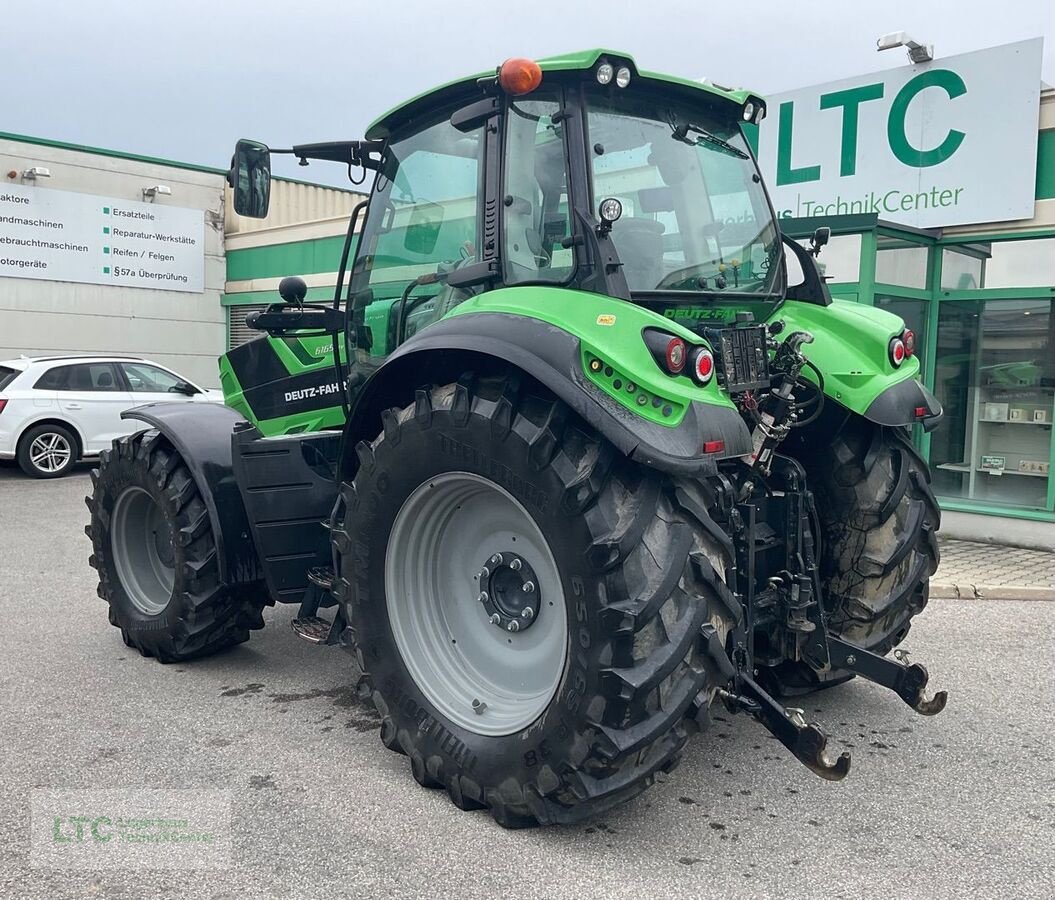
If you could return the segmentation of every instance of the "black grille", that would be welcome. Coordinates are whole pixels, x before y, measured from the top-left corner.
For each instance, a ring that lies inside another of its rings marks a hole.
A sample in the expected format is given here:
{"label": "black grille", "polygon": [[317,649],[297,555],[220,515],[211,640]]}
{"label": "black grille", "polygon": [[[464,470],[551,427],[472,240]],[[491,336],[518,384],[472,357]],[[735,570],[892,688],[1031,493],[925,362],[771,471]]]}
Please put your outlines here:
{"label": "black grille", "polygon": [[719,358],[719,371],[726,390],[732,394],[769,387],[770,382],[766,344],[767,332],[765,325],[729,328],[718,331],[717,351]]}

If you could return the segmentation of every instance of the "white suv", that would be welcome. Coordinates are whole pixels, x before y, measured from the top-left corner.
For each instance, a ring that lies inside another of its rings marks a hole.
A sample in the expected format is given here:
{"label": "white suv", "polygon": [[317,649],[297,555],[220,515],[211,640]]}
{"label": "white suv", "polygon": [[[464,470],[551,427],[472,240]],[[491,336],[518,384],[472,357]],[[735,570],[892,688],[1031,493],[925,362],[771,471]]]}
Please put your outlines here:
{"label": "white suv", "polygon": [[108,356],[26,357],[0,362],[0,459],[17,459],[22,470],[33,477],[48,478],[65,475],[79,458],[95,456],[109,447],[115,438],[143,428],[143,423],[120,418],[123,411],[150,402],[179,400],[223,403],[222,391],[205,390],[167,368],[141,358]]}

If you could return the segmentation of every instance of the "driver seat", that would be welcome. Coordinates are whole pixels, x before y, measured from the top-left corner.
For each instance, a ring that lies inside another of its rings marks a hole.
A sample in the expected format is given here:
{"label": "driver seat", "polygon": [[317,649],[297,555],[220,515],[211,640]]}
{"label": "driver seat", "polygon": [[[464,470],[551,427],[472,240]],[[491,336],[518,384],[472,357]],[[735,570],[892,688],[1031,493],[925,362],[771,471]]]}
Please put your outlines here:
{"label": "driver seat", "polygon": [[615,243],[627,282],[631,290],[654,290],[663,278],[663,236],[665,229],[663,223],[648,218],[632,217],[619,219],[613,226],[611,236]]}

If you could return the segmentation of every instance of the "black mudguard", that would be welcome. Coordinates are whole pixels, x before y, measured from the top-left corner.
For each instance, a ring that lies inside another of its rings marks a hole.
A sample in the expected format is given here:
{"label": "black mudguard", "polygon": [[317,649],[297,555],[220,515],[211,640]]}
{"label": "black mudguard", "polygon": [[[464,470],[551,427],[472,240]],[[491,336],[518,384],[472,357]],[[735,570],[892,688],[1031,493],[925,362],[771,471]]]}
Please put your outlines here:
{"label": "black mudguard", "polygon": [[[935,396],[920,382],[915,378],[908,378],[882,391],[872,402],[864,413],[864,418],[877,424],[888,426],[907,426],[921,423],[925,431],[929,432],[935,428],[943,415],[942,406]],[[916,414],[918,409],[925,409],[926,413],[921,416]]]}
{"label": "black mudguard", "polygon": [[[381,412],[389,407],[408,403],[417,387],[456,380],[465,370],[476,368],[482,362],[493,367],[516,367],[538,381],[624,454],[649,467],[676,474],[702,476],[716,473],[717,460],[751,453],[751,432],[736,410],[698,402],[692,403],[678,428],[657,425],[625,409],[589,382],[581,371],[580,343],[574,335],[539,320],[499,313],[482,313],[457,316],[442,320],[400,346],[357,392],[345,432],[345,447],[351,450],[359,440],[371,440],[380,430]],[[702,454],[704,442],[724,440],[724,452]]]}
{"label": "black mudguard", "polygon": [[207,508],[219,556],[218,563],[220,580],[224,585],[246,584],[262,580],[264,575],[254,543],[252,531],[232,465],[232,434],[237,426],[248,426],[242,416],[225,406],[210,403],[164,402],[135,407],[122,413],[122,418],[141,421],[158,430],[178,450],[196,483]]}

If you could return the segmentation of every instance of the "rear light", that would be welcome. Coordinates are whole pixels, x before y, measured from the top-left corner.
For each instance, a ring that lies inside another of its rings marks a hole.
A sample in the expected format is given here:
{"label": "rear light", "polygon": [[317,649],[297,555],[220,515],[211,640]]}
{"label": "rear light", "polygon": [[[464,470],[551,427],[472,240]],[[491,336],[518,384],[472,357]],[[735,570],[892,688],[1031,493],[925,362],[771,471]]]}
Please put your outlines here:
{"label": "rear light", "polygon": [[0,399],[0,413],[2,413],[4,409],[7,404],[7,399],[1,398]]}
{"label": "rear light", "polygon": [[904,362],[907,355],[905,343],[901,337],[895,337],[890,342],[888,350],[890,361],[894,368],[899,368]]}
{"label": "rear light", "polygon": [[692,366],[692,374],[696,382],[701,385],[705,385],[709,383],[713,377],[715,368],[713,354],[707,348],[701,347],[696,349],[693,357]]}
{"label": "rear light", "polygon": [[682,338],[661,329],[649,327],[643,330],[642,334],[643,340],[660,369],[669,375],[675,376],[683,373],[689,360],[691,347]]}
{"label": "rear light", "polygon": [[687,355],[685,342],[681,338],[673,337],[668,342],[665,352],[665,359],[667,370],[672,374],[680,374],[684,369]]}
{"label": "rear light", "polygon": [[917,418],[923,418],[927,416],[928,412],[927,407],[916,407],[914,411],[914,416]]}
{"label": "rear light", "polygon": [[914,356],[916,349],[916,341],[914,332],[909,329],[905,329],[901,336],[901,338],[904,344],[906,356],[910,357]]}
{"label": "rear light", "polygon": [[724,440],[713,440],[711,441],[706,441],[703,446],[703,452],[707,454],[720,452],[724,451],[725,447]]}

